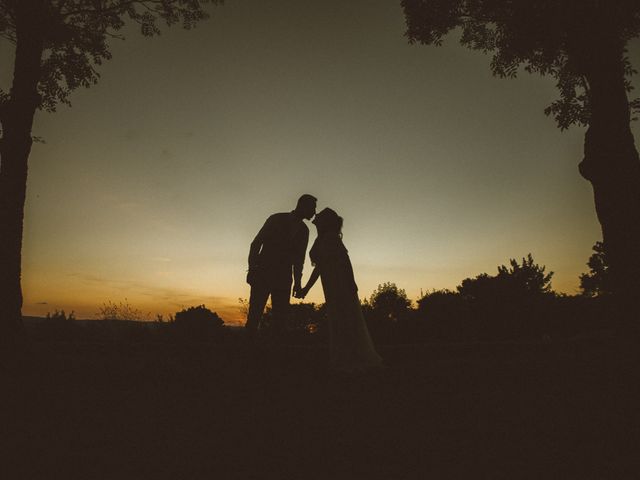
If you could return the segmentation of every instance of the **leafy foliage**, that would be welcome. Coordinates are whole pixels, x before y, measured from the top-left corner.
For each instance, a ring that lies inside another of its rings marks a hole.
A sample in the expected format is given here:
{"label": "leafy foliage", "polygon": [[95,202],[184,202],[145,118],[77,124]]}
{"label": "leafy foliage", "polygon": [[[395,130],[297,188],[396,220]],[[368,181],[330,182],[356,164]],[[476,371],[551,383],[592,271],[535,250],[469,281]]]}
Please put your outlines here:
{"label": "leafy foliage", "polygon": [[[414,310],[404,291],[391,282],[382,283],[362,305],[363,311],[370,333],[376,344],[401,344],[421,342],[491,342],[508,340],[547,341],[567,339],[577,334],[611,328],[610,297],[599,294],[595,297],[558,295],[551,288],[551,275],[528,255],[519,262],[511,259],[508,266],[501,265],[494,276],[485,273],[466,279],[454,290],[433,290],[420,297]],[[153,342],[187,344],[213,342],[244,341],[237,329],[227,329],[219,316],[202,305],[185,309],[169,317],[169,321],[142,322],[136,321],[72,322],[73,314],[67,315],[62,311],[48,315],[48,321],[33,324],[30,335],[40,340],[61,342],[84,341],[116,344],[135,344]],[[325,304],[292,303],[285,330],[272,326],[272,309],[268,306],[261,325],[263,338],[272,341],[283,341],[289,344],[326,345],[329,331]],[[140,319],[140,312],[125,303],[108,302],[103,319]],[[594,248],[597,254],[602,249],[599,242]]]}
{"label": "leafy foliage", "polygon": [[175,313],[174,322],[177,324],[206,324],[210,323],[217,327],[220,327],[224,325],[223,320],[214,312],[206,308],[205,304],[193,307],[193,306]]}
{"label": "leafy foliage", "polygon": [[377,289],[373,292],[368,302],[372,310],[381,317],[396,321],[404,315],[411,305],[411,301],[408,298],[404,289],[398,288],[396,284],[391,282],[388,282],[378,285]]}
{"label": "leafy foliage", "polygon": [[274,319],[273,310],[270,304],[266,306],[266,308],[260,322],[259,333],[263,338],[269,338],[276,341],[281,340],[306,343],[314,343],[326,341],[328,334],[328,328],[325,304],[317,305],[313,303],[300,302],[290,304],[288,311],[285,317],[281,319],[282,324],[275,324]]}
{"label": "leafy foliage", "polygon": [[584,296],[591,297],[601,296],[610,294],[611,290],[609,274],[609,266],[603,243],[598,240],[592,248],[594,252],[590,257],[587,263],[590,272],[580,275],[580,288]]}
{"label": "leafy foliage", "polygon": [[417,300],[418,311],[427,311],[434,307],[439,308],[444,307],[448,308],[455,300],[459,295],[458,293],[447,289],[440,290],[433,290],[425,294]]}
{"label": "leafy foliage", "polygon": [[127,298],[124,301],[117,304],[109,300],[100,307],[97,316],[100,320],[110,320],[133,321],[145,321],[149,316],[149,314],[145,314],[140,310],[135,308],[129,304]]}
{"label": "leafy foliage", "polygon": [[176,313],[174,318],[173,325],[178,332],[184,337],[195,340],[202,340],[207,338],[220,336],[224,329],[224,322],[218,315],[218,314],[207,309],[205,305],[198,305],[200,306],[190,307],[182,310]]}
{"label": "leafy foliage", "polygon": [[302,302],[300,303],[292,304],[290,308],[290,336],[296,339],[301,340],[311,335],[314,341],[326,341],[328,334],[326,312],[325,304],[319,306],[313,303],[308,303]]}
{"label": "leafy foliage", "polygon": [[538,295],[551,293],[551,280],[554,272],[545,273],[546,267],[535,263],[530,253],[527,257],[523,257],[521,265],[514,259],[510,259],[510,266],[503,265],[498,267],[498,273],[495,277],[484,273],[472,279],[468,278],[462,281],[461,285],[457,287],[457,292],[468,298],[475,299],[486,297],[494,298],[509,296]]}
{"label": "leafy foliage", "polygon": [[510,267],[502,265],[498,267],[498,273],[497,278],[508,279],[515,287],[524,292],[531,294],[546,294],[551,292],[551,282],[554,272],[545,273],[546,267],[538,265],[534,262],[531,252],[527,256],[522,258],[522,264],[520,264],[514,259],[510,259]]}
{"label": "leafy foliage", "polygon": [[[561,130],[574,124],[587,125],[590,117],[589,90],[585,75],[590,68],[598,68],[592,63],[598,60],[593,51],[603,50],[621,54],[628,92],[633,89],[628,78],[635,73],[625,48],[629,40],[640,34],[640,3],[636,0],[618,0],[614,2],[569,0],[401,0],[407,24],[407,35],[411,43],[441,45],[445,35],[456,28],[461,31],[461,44],[469,48],[492,54],[491,68],[494,75],[505,78],[514,78],[520,70],[554,77],[561,97],[546,108],[545,113],[553,116]],[[631,107],[640,113],[640,100],[631,101]]]}
{"label": "leafy foliage", "polygon": [[[180,24],[187,29],[192,29],[199,21],[209,17],[203,7],[204,3],[221,4],[221,0],[0,0],[0,36],[16,45],[19,27],[32,35],[39,35],[44,43],[44,53],[41,63],[40,81],[38,85],[39,107],[48,111],[54,111],[59,103],[70,105],[69,94],[79,87],[88,87],[96,83],[100,76],[97,69],[104,61],[111,58],[109,41],[115,39],[125,39],[121,32],[128,21],[136,24],[144,36],[160,35],[160,22],[169,25]],[[5,103],[10,95],[0,90],[0,104]]]}
{"label": "leafy foliage", "polygon": [[404,289],[398,288],[396,284],[391,282],[387,282],[379,285],[368,300],[364,300],[362,307],[363,313],[368,325],[369,331],[375,342],[380,343],[392,343],[400,340],[413,312],[411,308],[411,302],[408,298]]}
{"label": "leafy foliage", "polygon": [[519,262],[510,258],[509,266],[499,265],[495,277],[484,273],[472,278],[466,278],[456,289],[463,303],[456,306],[457,312],[475,319],[476,323],[466,327],[479,338],[493,338],[500,339],[515,338],[529,334],[529,330],[538,323],[555,295],[551,287],[553,272],[545,273],[546,267],[536,264],[530,253]]}

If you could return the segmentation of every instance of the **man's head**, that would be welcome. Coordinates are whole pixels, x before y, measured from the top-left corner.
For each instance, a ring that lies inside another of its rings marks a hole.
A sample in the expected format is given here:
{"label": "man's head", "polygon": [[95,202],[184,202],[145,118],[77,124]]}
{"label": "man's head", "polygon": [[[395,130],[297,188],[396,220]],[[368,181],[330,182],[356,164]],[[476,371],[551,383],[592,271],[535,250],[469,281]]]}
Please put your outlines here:
{"label": "man's head", "polygon": [[307,194],[303,194],[298,200],[297,205],[295,211],[299,214],[304,218],[308,220],[314,216],[316,212],[316,206],[317,200],[314,196]]}

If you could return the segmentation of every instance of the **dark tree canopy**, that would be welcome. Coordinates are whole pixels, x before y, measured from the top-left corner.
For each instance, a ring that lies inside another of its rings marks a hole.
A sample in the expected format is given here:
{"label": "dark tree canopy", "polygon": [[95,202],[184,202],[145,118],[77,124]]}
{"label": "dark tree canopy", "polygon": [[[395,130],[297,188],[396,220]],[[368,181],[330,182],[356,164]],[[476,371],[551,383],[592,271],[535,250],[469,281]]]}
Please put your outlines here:
{"label": "dark tree canopy", "polygon": [[[401,0],[407,23],[407,36],[412,43],[441,45],[444,36],[454,29],[461,30],[461,44],[469,48],[492,54],[491,68],[494,74],[501,77],[515,77],[521,68],[530,73],[554,76],[561,97],[546,108],[545,113],[553,115],[562,130],[574,124],[588,125],[590,116],[589,86],[585,78],[591,68],[602,68],[604,59],[598,56],[621,55],[627,91],[632,89],[629,79],[634,71],[626,50],[628,42],[640,34],[640,1],[634,0]],[[631,102],[632,110],[640,113],[640,98]]]}
{"label": "dark tree canopy", "polygon": [[536,296],[553,293],[551,282],[554,272],[545,273],[547,267],[536,264],[530,253],[527,257],[523,257],[520,265],[516,259],[510,259],[510,266],[498,266],[498,273],[495,277],[484,273],[474,278],[466,278],[457,288],[458,293],[465,297],[472,299],[489,298],[505,298],[511,296]]}
{"label": "dark tree canopy", "polygon": [[[160,35],[159,23],[163,22],[167,25],[180,24],[189,30],[199,21],[209,17],[202,5],[207,3],[220,4],[224,0],[0,0],[0,36],[13,43],[18,43],[19,33],[42,36],[44,50],[40,66],[40,79],[38,83],[38,107],[53,112],[58,103],[69,104],[69,95],[75,89],[81,86],[87,87],[98,82],[99,76],[97,69],[104,61],[111,58],[109,40],[124,38],[120,32],[127,22],[137,24],[142,34],[146,36]],[[0,91],[0,101],[8,100],[9,92]]]}
{"label": "dark tree canopy", "polygon": [[372,293],[368,303],[374,311],[386,318],[396,320],[401,317],[411,306],[411,302],[408,298],[404,289],[398,288],[396,284],[391,282],[388,282],[378,285],[377,289]]}
{"label": "dark tree canopy", "polygon": [[592,248],[594,252],[590,257],[587,263],[589,268],[589,272],[580,275],[580,287],[582,294],[588,297],[593,297],[611,294],[610,276],[608,259],[602,242],[596,242]]}

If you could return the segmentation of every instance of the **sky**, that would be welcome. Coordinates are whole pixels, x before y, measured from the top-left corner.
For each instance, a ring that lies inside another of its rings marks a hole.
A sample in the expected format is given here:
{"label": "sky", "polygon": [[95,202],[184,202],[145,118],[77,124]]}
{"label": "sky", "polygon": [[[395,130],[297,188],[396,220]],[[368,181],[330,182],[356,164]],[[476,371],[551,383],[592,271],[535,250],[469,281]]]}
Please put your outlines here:
{"label": "sky", "polygon": [[[440,48],[408,45],[399,1],[375,0],[304,2],[293,0],[228,0],[224,6],[210,7],[211,18],[188,32],[174,26],[151,40],[128,28],[125,41],[112,40],[113,59],[100,66],[100,83],[72,94],[72,108],[61,106],[55,114],[37,113],[33,132],[47,143],[34,144],[30,160],[23,249],[24,315],[43,315],[56,309],[75,310],[77,318],[95,318],[104,302],[126,302],[143,313],[168,315],[191,305],[205,304],[229,323],[243,323],[240,299],[250,296],[245,280],[249,244],[270,213],[292,210],[300,194],[316,195],[319,209],[329,206],[344,217],[344,240],[353,264],[361,298],[368,297],[381,282],[395,282],[414,301],[430,289],[454,288],[465,278],[497,271],[497,266],[532,253],[536,262],[555,272],[552,286],[559,292],[575,294],[593,244],[601,238],[589,183],[581,178],[576,167],[582,157],[583,127],[561,132],[542,110],[557,97],[553,80],[524,74],[515,80],[495,79],[489,69],[490,57],[460,47],[453,34]],[[3,44],[1,82],[5,88],[11,74],[11,50]],[[320,283],[308,295],[307,301],[323,302]],[[316,231],[310,223],[310,247]],[[312,270],[307,260],[304,279]]]}

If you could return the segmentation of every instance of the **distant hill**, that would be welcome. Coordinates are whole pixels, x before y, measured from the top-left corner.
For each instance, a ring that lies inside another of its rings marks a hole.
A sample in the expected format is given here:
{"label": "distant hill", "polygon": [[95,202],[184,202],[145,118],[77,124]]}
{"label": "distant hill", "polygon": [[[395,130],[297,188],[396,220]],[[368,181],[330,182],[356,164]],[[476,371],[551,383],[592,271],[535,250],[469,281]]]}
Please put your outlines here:
{"label": "distant hill", "polygon": [[27,326],[32,325],[36,325],[41,323],[47,319],[45,317],[27,316],[22,316],[23,323]]}
{"label": "distant hill", "polygon": [[[150,326],[158,325],[155,321],[144,321],[122,320],[112,320],[90,319],[76,319],[73,321],[80,325],[85,325],[89,323],[96,325],[103,325],[112,323],[116,323],[121,326],[127,325],[136,325],[145,324]],[[22,318],[24,323],[27,327],[40,325],[48,319],[46,317],[30,316],[23,316]],[[232,329],[240,329],[244,326],[231,324],[225,324],[225,327]]]}

